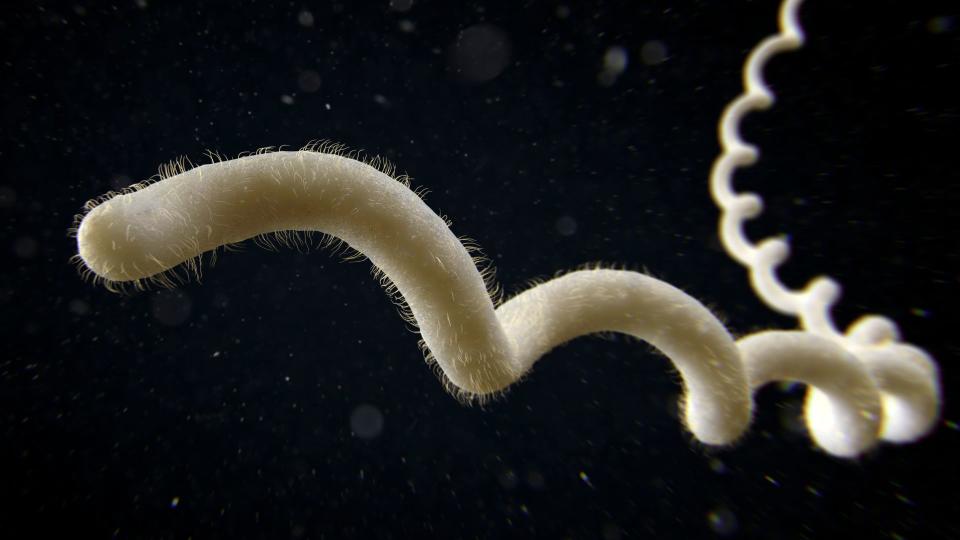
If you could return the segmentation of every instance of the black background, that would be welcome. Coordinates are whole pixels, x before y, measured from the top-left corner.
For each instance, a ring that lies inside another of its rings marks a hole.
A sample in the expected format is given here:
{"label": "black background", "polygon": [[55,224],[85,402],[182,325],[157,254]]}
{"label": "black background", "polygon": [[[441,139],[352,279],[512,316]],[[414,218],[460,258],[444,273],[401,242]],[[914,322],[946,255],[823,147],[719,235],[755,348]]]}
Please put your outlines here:
{"label": "black background", "polygon": [[[255,247],[224,255],[199,284],[121,296],[83,282],[68,261],[76,248],[66,230],[87,199],[152,175],[158,165],[182,154],[201,162],[206,148],[230,154],[324,138],[387,157],[431,192],[426,201],[484,248],[508,293],[521,291],[528,280],[596,261],[649,271],[711,305],[736,334],[795,324],[763,307],[750,291],[745,272],[721,252],[705,178],[718,150],[715,125],[724,104],[740,92],[740,68],[751,46],[775,30],[776,2],[416,2],[405,12],[380,2],[182,3],[144,0],[113,3],[32,3],[7,7],[0,15],[0,224],[0,328],[0,527],[37,536],[58,527],[97,538],[487,538],[541,536],[551,538],[831,538],[946,538],[959,536],[957,492],[956,325],[960,321],[957,162],[960,29],[954,3],[808,1],[800,13],[810,41],[802,51],[777,57],[766,73],[779,98],[774,110],[749,117],[744,134],[763,149],[760,164],[737,175],[737,186],[763,193],[768,211],[747,229],[752,238],[788,232],[795,252],[781,274],[794,288],[823,272],[846,285],[836,318],[844,326],[862,313],[883,313],[898,321],[907,339],[929,350],[940,361],[946,405],[936,432],[915,445],[881,447],[855,461],[833,459],[811,447],[800,422],[803,388],[774,385],[761,391],[752,430],[733,449],[706,449],[684,432],[675,412],[679,387],[667,361],[631,339],[582,338],[551,353],[504,399],[482,408],[461,406],[436,382],[405,325],[362,263],[345,263],[323,251],[270,253]],[[509,61],[499,76],[484,82],[464,82],[450,68],[449,52],[460,31],[484,22],[510,38]],[[372,440],[351,433],[350,415],[363,403],[381,411],[384,430]],[[610,87],[597,82],[606,51],[616,45],[626,49],[631,63]],[[644,44],[653,39],[666,46],[667,60],[650,66],[640,60]]]}

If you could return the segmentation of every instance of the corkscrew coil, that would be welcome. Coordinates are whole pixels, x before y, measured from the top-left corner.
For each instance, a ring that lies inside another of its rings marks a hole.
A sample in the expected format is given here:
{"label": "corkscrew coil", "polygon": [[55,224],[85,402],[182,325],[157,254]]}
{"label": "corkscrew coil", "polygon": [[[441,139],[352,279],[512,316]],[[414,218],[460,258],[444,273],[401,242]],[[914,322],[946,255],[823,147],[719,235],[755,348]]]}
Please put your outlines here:
{"label": "corkscrew coil", "polygon": [[[761,215],[763,200],[758,194],[735,192],[732,179],[737,169],[755,164],[759,156],[759,149],[740,138],[740,123],[749,112],[767,109],[773,105],[775,97],[763,78],[763,69],[774,55],[802,47],[805,38],[798,19],[798,11],[803,0],[784,0],[779,12],[780,32],[761,41],[752,51],[743,68],[744,92],[728,104],[719,122],[719,136],[722,152],[713,164],[709,183],[712,197],[721,211],[720,238],[727,253],[749,270],[751,284],[758,297],[774,310],[797,318],[802,330],[837,344],[836,354],[843,352],[859,360],[866,370],[862,372],[873,380],[882,402],[881,436],[884,440],[903,442],[914,440],[931,430],[938,416],[940,399],[939,376],[935,362],[925,351],[909,344],[902,343],[898,327],[892,320],[878,315],[863,316],[852,324],[844,334],[838,331],[832,319],[831,308],[840,299],[841,287],[835,280],[823,276],[812,279],[803,290],[790,290],[779,279],[775,270],[789,258],[789,244],[783,238],[768,238],[754,244],[744,234],[744,223]],[[820,398],[812,386],[808,398],[807,420],[813,432],[818,414]]]}

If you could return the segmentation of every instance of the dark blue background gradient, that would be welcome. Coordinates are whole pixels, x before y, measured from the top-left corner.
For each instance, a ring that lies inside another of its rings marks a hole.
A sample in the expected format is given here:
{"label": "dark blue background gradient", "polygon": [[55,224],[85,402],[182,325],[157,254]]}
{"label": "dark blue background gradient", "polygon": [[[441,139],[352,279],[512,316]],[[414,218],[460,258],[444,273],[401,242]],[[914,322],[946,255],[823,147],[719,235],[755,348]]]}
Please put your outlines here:
{"label": "dark blue background gradient", "polygon": [[[229,156],[261,147],[328,139],[386,157],[430,191],[426,202],[484,248],[508,294],[521,291],[528,281],[594,261],[648,271],[709,304],[736,334],[795,325],[759,304],[741,269],[720,250],[706,176],[718,150],[715,125],[724,105],[741,91],[741,66],[750,47],[776,29],[776,1],[416,2],[405,12],[379,2],[124,2],[32,2],[6,7],[0,16],[0,246],[4,263],[0,272],[0,525],[6,538],[42,537],[59,526],[89,538],[780,538],[958,538],[957,324],[960,320],[958,125],[960,26],[955,2],[807,2],[800,15],[810,37],[806,49],[774,59],[767,74],[780,99],[773,111],[749,117],[744,134],[762,148],[761,163],[737,176],[737,186],[763,194],[769,210],[747,230],[752,238],[789,232],[795,253],[781,274],[794,287],[823,272],[846,285],[836,318],[844,325],[865,312],[889,315],[900,323],[906,338],[935,354],[942,369],[947,408],[935,434],[915,445],[883,446],[855,461],[836,460],[811,447],[799,418],[803,388],[774,385],[758,393],[755,424],[738,446],[706,449],[685,433],[675,411],[679,379],[649,346],[621,337],[580,339],[548,354],[506,398],[482,408],[460,406],[423,364],[416,340],[362,263],[345,263],[325,252],[243,250],[204,270],[203,283],[121,296],[83,282],[68,260],[76,251],[67,230],[87,199],[152,175],[160,164],[183,154],[200,163],[207,148]],[[485,22],[511,44],[501,73],[485,82],[463,81],[451,67],[451,50],[460,31]],[[611,86],[598,82],[605,52],[617,45],[629,53],[629,66]],[[649,65],[640,60],[644,44],[656,40],[666,47],[666,61]],[[358,437],[350,418],[362,405],[373,423],[373,436]]]}

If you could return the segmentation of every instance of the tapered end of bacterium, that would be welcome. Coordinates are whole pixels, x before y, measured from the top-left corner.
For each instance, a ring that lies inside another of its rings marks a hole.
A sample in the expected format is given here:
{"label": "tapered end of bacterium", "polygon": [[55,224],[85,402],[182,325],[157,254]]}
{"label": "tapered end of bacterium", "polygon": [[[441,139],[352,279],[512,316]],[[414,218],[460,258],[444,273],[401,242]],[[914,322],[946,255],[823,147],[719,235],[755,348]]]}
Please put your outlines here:
{"label": "tapered end of bacterium", "polygon": [[123,278],[119,264],[115,264],[114,254],[117,241],[113,232],[115,225],[111,218],[109,210],[112,205],[108,202],[95,207],[82,218],[78,225],[76,237],[77,241],[77,252],[85,270],[91,273],[97,278],[112,281],[121,281]]}
{"label": "tapered end of bacterium", "polygon": [[82,217],[77,228],[77,244],[78,256],[84,267],[82,271],[92,274],[95,279],[107,282],[128,282],[149,278],[170,268],[156,255],[155,242],[143,216],[136,216],[126,198],[129,195],[120,195],[95,207]]}

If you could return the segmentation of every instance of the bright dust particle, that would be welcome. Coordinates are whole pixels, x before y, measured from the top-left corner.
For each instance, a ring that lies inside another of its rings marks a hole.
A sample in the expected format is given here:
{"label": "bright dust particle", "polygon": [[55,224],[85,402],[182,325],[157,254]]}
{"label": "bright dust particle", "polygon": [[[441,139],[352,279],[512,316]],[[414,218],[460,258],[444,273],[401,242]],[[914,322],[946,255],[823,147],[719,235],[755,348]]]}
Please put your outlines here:
{"label": "bright dust particle", "polygon": [[580,471],[578,476],[585,484],[591,487],[594,487],[590,480],[588,475],[584,472]]}

